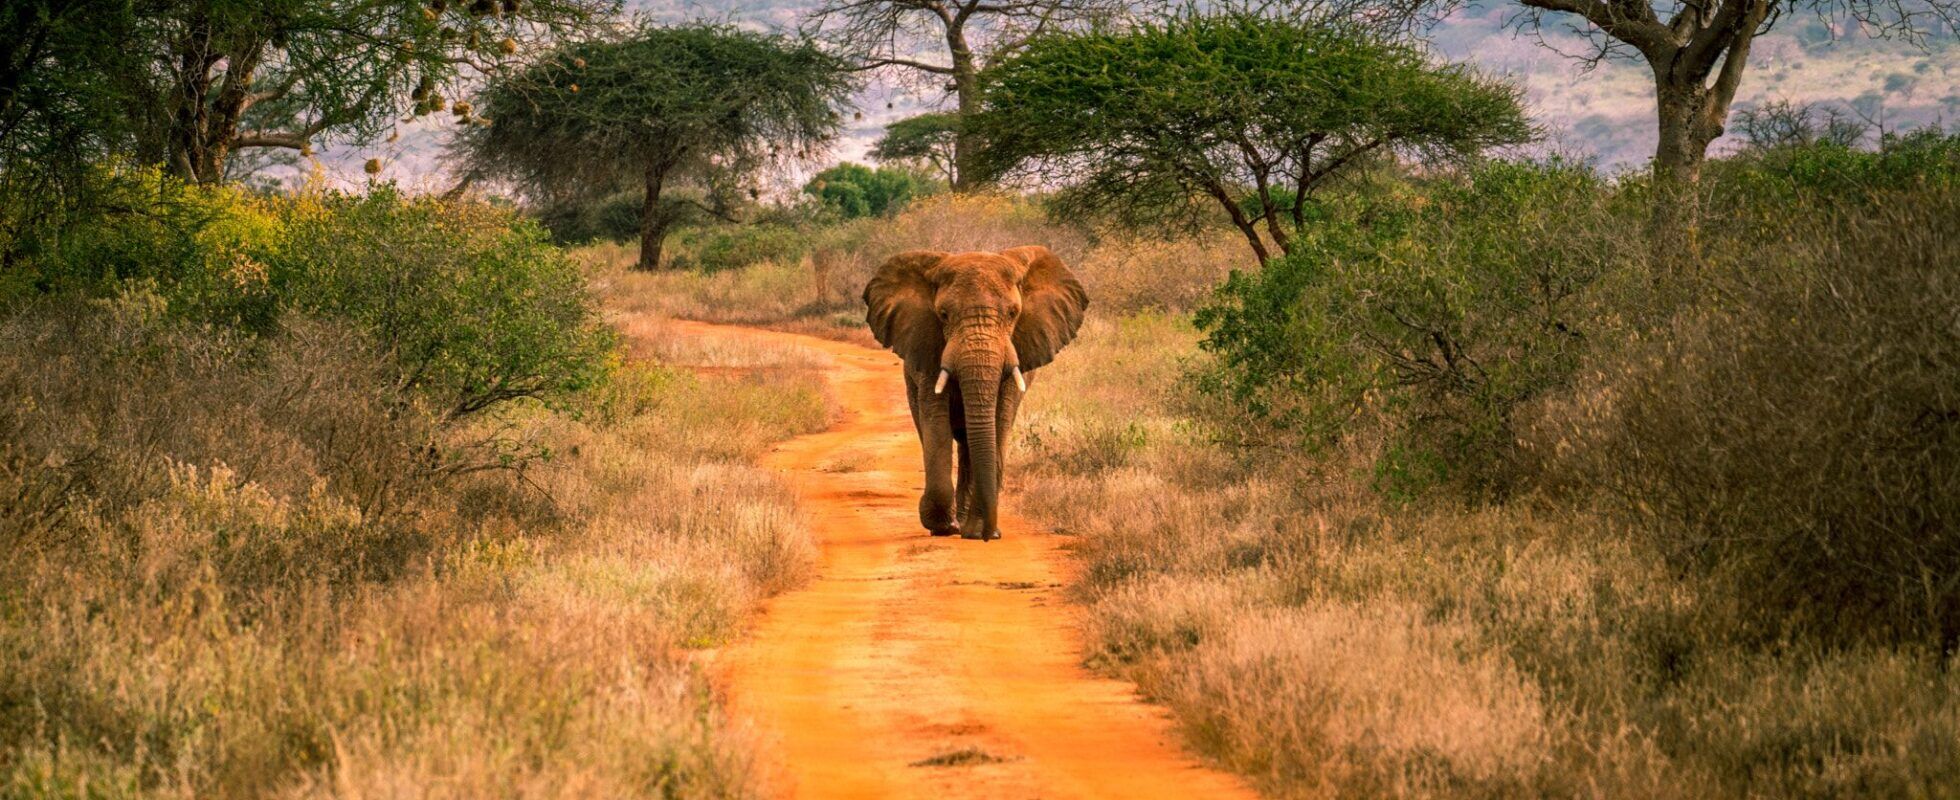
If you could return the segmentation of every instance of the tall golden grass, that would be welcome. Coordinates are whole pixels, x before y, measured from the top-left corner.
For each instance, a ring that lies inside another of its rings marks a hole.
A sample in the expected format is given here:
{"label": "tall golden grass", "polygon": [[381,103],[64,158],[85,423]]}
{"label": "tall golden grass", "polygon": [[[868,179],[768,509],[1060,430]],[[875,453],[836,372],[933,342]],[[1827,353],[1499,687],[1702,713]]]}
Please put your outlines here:
{"label": "tall golden grass", "polygon": [[1912,646],[1751,646],[1697,600],[1710,586],[1672,570],[1662,552],[1619,528],[1614,517],[1523,500],[1502,506],[1385,506],[1365,489],[1366,470],[1335,455],[1308,461],[1238,451],[1212,441],[1176,381],[1198,338],[1180,316],[1104,316],[1092,318],[1065,358],[1043,371],[1025,407],[1013,487],[1025,512],[1079,538],[1091,665],[1131,680],[1173,710],[1192,744],[1276,797],[1755,796],[1944,796],[1960,783],[1960,681],[1954,656]]}
{"label": "tall golden grass", "polygon": [[[139,308],[58,309],[10,317],[0,338],[0,541],[0,797],[753,797],[760,791],[747,733],[724,719],[686,653],[725,641],[757,599],[798,582],[812,557],[787,490],[748,462],[767,443],[826,424],[820,384],[790,358],[700,378],[688,366],[718,367],[717,353],[665,348],[698,364],[628,362],[602,391],[563,411],[520,408],[448,434],[427,425],[425,412],[391,404],[357,338],[326,324],[300,325],[244,355],[219,335],[175,329]],[[552,454],[519,470],[433,471],[428,454],[486,436],[488,429]]]}

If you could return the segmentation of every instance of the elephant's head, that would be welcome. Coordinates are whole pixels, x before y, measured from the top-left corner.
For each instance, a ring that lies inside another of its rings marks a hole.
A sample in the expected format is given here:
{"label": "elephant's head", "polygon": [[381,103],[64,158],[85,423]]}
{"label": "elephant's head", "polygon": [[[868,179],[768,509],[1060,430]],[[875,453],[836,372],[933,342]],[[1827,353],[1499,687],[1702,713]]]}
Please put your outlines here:
{"label": "elephant's head", "polygon": [[909,251],[890,258],[864,290],[868,324],[879,342],[899,354],[914,382],[931,380],[936,397],[948,397],[947,381],[955,381],[964,412],[974,490],[968,515],[984,534],[995,531],[999,468],[998,433],[1005,428],[1002,399],[1025,390],[1024,374],[1050,363],[1079,330],[1088,302],[1084,289],[1059,258],[1043,246],[1025,246],[997,253]]}

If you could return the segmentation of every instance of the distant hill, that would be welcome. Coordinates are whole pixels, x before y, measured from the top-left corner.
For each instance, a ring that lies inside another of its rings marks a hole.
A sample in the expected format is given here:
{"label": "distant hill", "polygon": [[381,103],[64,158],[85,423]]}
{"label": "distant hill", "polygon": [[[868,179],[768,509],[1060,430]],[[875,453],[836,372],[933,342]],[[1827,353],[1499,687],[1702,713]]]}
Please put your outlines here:
{"label": "distant hill", "polygon": [[[1847,23],[1835,26],[1814,18],[1795,18],[1757,41],[1736,105],[1738,110],[1765,101],[1783,100],[1839,105],[1893,130],[1960,121],[1960,39],[1949,36],[1931,41],[1924,49],[1900,42],[1868,39]],[[1581,64],[1505,27],[1514,5],[1501,3],[1456,14],[1429,36],[1439,57],[1469,62],[1523,85],[1531,112],[1548,136],[1544,148],[1589,157],[1606,168],[1636,167],[1650,156],[1655,139],[1652,92],[1645,68],[1634,64],[1607,62],[1586,73]],[[333,182],[352,184],[362,181],[361,163],[378,156],[389,165],[384,175],[419,189],[444,186],[451,180],[438,161],[447,120],[426,120],[405,124],[396,142],[364,146],[328,146],[311,168]],[[886,123],[938,105],[945,95],[929,87],[873,84],[859,98],[861,117],[851,121],[833,156],[858,161]],[[720,3],[632,0],[631,7],[657,20],[716,18],[759,27],[793,28],[810,0],[736,0]],[[1583,49],[1577,41],[1555,43],[1569,52]],[[1716,143],[1717,150],[1734,146],[1731,139]]]}

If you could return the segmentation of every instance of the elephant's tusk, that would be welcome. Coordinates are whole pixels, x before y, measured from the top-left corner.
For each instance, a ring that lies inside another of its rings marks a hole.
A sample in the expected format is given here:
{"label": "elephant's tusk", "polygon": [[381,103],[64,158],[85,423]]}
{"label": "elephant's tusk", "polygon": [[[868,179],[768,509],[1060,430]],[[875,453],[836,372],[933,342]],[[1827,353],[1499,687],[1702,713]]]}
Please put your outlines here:
{"label": "elephant's tusk", "polygon": [[1024,393],[1027,389],[1027,384],[1024,376],[1019,366],[1017,365],[1012,368],[1012,374],[1019,390]]}
{"label": "elephant's tusk", "polygon": [[942,369],[938,377],[933,390],[935,395],[942,394],[948,380],[950,375],[950,371]]}

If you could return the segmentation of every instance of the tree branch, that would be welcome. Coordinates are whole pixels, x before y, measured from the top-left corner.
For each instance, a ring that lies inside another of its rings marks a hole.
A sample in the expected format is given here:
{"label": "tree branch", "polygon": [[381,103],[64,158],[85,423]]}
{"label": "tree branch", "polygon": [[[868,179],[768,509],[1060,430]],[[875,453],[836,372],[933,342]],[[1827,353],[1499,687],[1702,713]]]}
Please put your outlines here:
{"label": "tree branch", "polygon": [[1650,62],[1661,63],[1671,56],[1676,46],[1671,32],[1655,18],[1650,8],[1645,14],[1628,15],[1625,5],[1609,5],[1599,0],[1519,0],[1527,7],[1575,14],[1579,15],[1609,35],[1639,50]]}
{"label": "tree branch", "polygon": [[954,73],[954,69],[949,66],[941,66],[904,58],[875,58],[845,69],[850,72],[862,72],[894,66],[905,67],[933,73],[950,75]]}
{"label": "tree branch", "polygon": [[250,131],[240,132],[230,144],[234,149],[249,147],[275,147],[298,150],[306,148],[312,138],[331,126],[331,121],[324,118],[296,132],[276,132]]}

